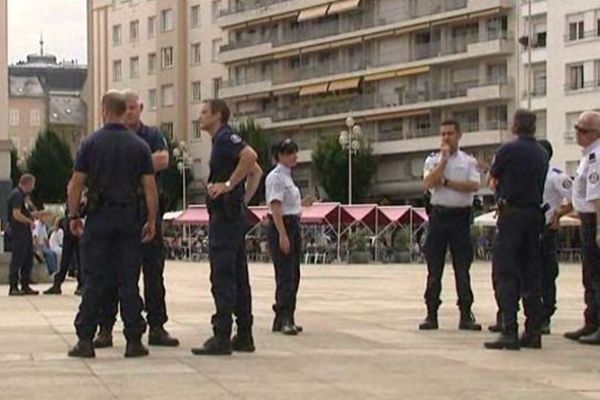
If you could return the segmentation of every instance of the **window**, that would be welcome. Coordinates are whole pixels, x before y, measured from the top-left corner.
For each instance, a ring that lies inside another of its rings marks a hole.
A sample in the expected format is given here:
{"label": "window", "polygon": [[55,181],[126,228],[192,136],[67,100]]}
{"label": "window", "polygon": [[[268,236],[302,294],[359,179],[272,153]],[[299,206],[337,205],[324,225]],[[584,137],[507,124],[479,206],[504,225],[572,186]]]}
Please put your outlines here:
{"label": "window", "polygon": [[139,37],[139,22],[140,21],[137,20],[130,22],[130,30],[129,34],[130,38],[130,42],[134,42],[138,41]]}
{"label": "window", "polygon": [[218,0],[213,0],[212,3],[212,20],[214,23],[218,19],[219,13],[220,1]]}
{"label": "window", "polygon": [[164,32],[170,31],[174,29],[174,19],[173,10],[171,9],[166,9],[168,10],[163,10],[161,13],[161,31]]}
{"label": "window", "polygon": [[541,32],[537,33],[536,38],[536,47],[541,48],[546,48],[547,46],[547,32],[543,31],[545,32]]}
{"label": "window", "polygon": [[507,39],[508,24],[508,20],[507,16],[501,16],[497,17],[491,18],[486,21],[487,39],[490,40]]}
{"label": "window", "polygon": [[453,117],[459,122],[462,132],[475,132],[479,130],[479,109],[473,109],[471,110],[457,111],[453,113]]}
{"label": "window", "polygon": [[130,69],[129,74],[131,79],[135,79],[139,77],[139,57],[131,57],[130,60]]}
{"label": "window", "polygon": [[173,54],[173,47],[167,47],[161,49],[161,64],[163,69],[165,69],[173,67],[174,63]]}
{"label": "window", "polygon": [[193,120],[192,123],[192,140],[201,140],[201,133],[200,122],[197,120]]}
{"label": "window", "polygon": [[156,110],[157,106],[157,99],[156,97],[157,93],[156,89],[152,89],[148,90],[148,108],[151,110]]}
{"label": "window", "polygon": [[577,124],[579,117],[581,113],[580,111],[575,111],[577,112],[573,112],[565,114],[565,123],[566,127],[564,135],[565,143],[576,143],[576,134],[574,128],[575,124]]}
{"label": "window", "polygon": [[34,109],[35,110],[30,110],[30,126],[35,127],[39,127],[40,125],[41,119],[41,115],[40,110]]}
{"label": "window", "polygon": [[201,17],[200,10],[200,5],[196,5],[191,7],[190,14],[190,26],[192,27],[196,27],[200,26]]}
{"label": "window", "polygon": [[201,101],[201,82],[199,81],[195,81],[197,82],[192,82],[192,101],[193,103],[197,103]]}
{"label": "window", "polygon": [[9,122],[10,126],[15,127],[19,126],[20,124],[20,113],[18,109],[10,109],[9,114]]}
{"label": "window", "polygon": [[113,81],[120,81],[122,78],[122,64],[121,60],[117,60],[113,62]]}
{"label": "window", "polygon": [[600,60],[595,60],[594,63],[594,86],[600,86]]}
{"label": "window", "polygon": [[148,38],[153,38],[155,37],[156,27],[156,17],[154,16],[150,16],[152,17],[148,17],[147,25],[148,23],[147,30],[147,34]]}
{"label": "window", "polygon": [[121,25],[114,25],[112,31],[112,40],[113,46],[117,46],[121,44]]}
{"label": "window", "polygon": [[156,53],[152,53],[148,54],[148,75],[154,75],[156,72],[157,61],[157,57]]}
{"label": "window", "polygon": [[169,138],[173,138],[174,129],[174,125],[173,122],[162,122],[160,128],[161,126],[161,130],[166,137]]}
{"label": "window", "polygon": [[192,56],[191,59],[192,65],[197,65],[201,63],[201,43],[196,43],[191,45],[191,52]]}
{"label": "window", "polygon": [[578,90],[584,88],[584,67],[582,63],[578,65],[573,65],[569,67],[569,90]]}
{"label": "window", "polygon": [[217,61],[218,53],[219,55],[220,48],[222,41],[222,39],[214,39],[212,43],[212,61],[215,62]]}
{"label": "window", "polygon": [[571,41],[580,40],[584,38],[584,21],[575,21],[577,22],[573,22],[569,23],[569,40]]}
{"label": "window", "polygon": [[495,106],[487,107],[486,112],[486,121],[487,129],[492,130],[497,130],[506,129],[508,125],[508,113],[506,105],[499,105]]}
{"label": "window", "polygon": [[507,69],[506,62],[502,62],[497,64],[491,64],[487,66],[487,83],[492,84],[498,84],[505,83],[507,79]]}
{"label": "window", "polygon": [[163,107],[169,107],[174,105],[174,86],[172,85],[163,85],[161,88],[161,95],[162,103],[161,103]]}
{"label": "window", "polygon": [[213,98],[217,99],[218,97],[219,99],[219,94],[222,83],[222,79],[220,78],[214,78],[213,81]]}
{"label": "window", "polygon": [[547,80],[546,69],[542,70],[533,72],[533,96],[545,96],[547,92]]}

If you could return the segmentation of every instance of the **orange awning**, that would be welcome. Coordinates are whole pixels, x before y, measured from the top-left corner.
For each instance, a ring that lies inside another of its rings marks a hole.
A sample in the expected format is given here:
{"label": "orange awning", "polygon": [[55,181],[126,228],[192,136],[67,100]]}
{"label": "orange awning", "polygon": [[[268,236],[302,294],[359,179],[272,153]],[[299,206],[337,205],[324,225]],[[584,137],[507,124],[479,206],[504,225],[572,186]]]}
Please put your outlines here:
{"label": "orange awning", "polygon": [[335,81],[331,82],[329,86],[329,92],[334,91],[345,90],[354,89],[358,87],[359,86],[360,78],[350,78],[352,79],[347,79]]}
{"label": "orange awning", "polygon": [[358,6],[360,2],[360,0],[343,0],[332,3],[327,14],[328,15],[345,12],[348,11],[358,8]]}
{"label": "orange awning", "polygon": [[298,14],[297,22],[302,22],[307,20],[320,18],[325,16],[329,7],[329,3],[325,5],[311,8],[303,10]]}
{"label": "orange awning", "polygon": [[327,92],[329,85],[329,83],[321,83],[319,84],[304,86],[300,89],[299,96],[304,96],[321,93]]}

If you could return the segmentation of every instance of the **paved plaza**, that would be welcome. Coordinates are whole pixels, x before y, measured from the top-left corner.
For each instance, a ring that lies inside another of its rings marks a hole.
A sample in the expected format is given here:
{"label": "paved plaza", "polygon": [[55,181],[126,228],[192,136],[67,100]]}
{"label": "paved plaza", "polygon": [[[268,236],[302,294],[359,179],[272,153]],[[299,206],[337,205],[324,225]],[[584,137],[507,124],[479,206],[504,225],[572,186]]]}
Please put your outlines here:
{"label": "paved plaza", "polygon": [[[183,341],[177,349],[151,349],[151,357],[133,360],[123,359],[124,341],[122,335],[116,335],[115,348],[97,351],[97,358],[92,360],[67,359],[67,350],[76,340],[72,323],[79,298],[72,295],[74,283],[65,284],[63,297],[6,298],[7,287],[3,287],[0,299],[0,399],[174,399],[312,399],[526,399],[531,400],[600,399],[600,348],[579,346],[562,338],[562,332],[581,325],[582,300],[579,265],[563,265],[559,282],[559,307],[551,337],[544,337],[544,349],[515,352],[483,350],[482,342],[492,336],[488,333],[457,332],[458,315],[451,267],[445,277],[440,332],[418,332],[417,327],[425,312],[421,297],[425,276],[424,265],[304,266],[297,319],[306,329],[297,338],[270,334],[273,282],[271,265],[250,265],[254,298],[256,354],[239,354],[222,358],[201,358],[190,354],[190,347],[200,344],[210,333],[209,321],[213,306],[208,283],[208,265],[170,262],[167,267],[169,330]],[[491,289],[489,265],[481,263],[473,266],[473,282],[476,299],[474,311],[479,321],[485,324],[492,322],[495,311]]]}

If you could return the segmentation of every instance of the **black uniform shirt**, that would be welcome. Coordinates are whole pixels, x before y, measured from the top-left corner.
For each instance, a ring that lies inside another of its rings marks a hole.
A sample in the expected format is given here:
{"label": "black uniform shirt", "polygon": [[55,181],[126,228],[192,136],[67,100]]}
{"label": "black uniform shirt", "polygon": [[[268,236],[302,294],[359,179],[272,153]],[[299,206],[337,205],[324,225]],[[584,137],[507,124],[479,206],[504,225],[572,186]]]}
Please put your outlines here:
{"label": "black uniform shirt", "polygon": [[137,202],[137,193],[141,176],[154,173],[150,150],[147,144],[122,124],[106,124],[105,126],[91,135],[82,142],[75,164],[75,171],[87,174],[88,181],[94,185],[104,202],[121,204]]}
{"label": "black uniform shirt", "polygon": [[28,218],[31,218],[31,213],[26,201],[26,196],[24,192],[18,186],[10,193],[7,204],[8,218],[8,222],[13,230],[18,230],[22,231],[29,230],[30,228],[29,224],[25,224],[14,219],[13,214],[13,209],[20,209],[21,213]]}
{"label": "black uniform shirt", "polygon": [[[238,164],[240,152],[246,147],[246,143],[233,130],[229,125],[224,125],[217,133],[212,141],[212,148],[210,162],[209,182],[212,183],[226,182],[231,176]],[[241,181],[229,194],[231,199],[241,205],[243,202],[245,194],[245,181]],[[211,201],[211,205],[219,205],[220,199]]]}
{"label": "black uniform shirt", "polygon": [[534,137],[520,136],[516,140],[502,145],[496,153],[494,162],[490,170],[491,176],[498,179],[497,196],[506,200],[509,204],[520,207],[541,206],[543,199],[543,193],[548,167],[548,156],[546,152],[536,141]]}

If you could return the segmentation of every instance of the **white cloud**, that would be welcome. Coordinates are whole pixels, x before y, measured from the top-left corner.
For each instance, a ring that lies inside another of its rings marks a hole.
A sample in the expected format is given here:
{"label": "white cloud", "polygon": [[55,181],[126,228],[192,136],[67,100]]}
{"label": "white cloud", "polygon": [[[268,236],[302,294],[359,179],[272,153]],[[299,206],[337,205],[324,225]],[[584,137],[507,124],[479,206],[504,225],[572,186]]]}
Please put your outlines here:
{"label": "white cloud", "polygon": [[87,59],[86,55],[87,39],[86,0],[8,0],[8,47],[9,63],[15,63],[26,58],[27,54],[39,53],[40,34],[44,34],[44,52],[56,55],[59,61],[64,59],[69,60],[76,59],[80,63],[86,63]]}

